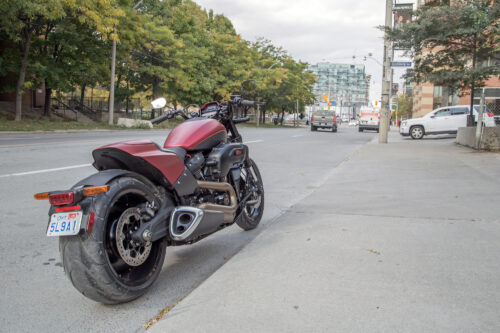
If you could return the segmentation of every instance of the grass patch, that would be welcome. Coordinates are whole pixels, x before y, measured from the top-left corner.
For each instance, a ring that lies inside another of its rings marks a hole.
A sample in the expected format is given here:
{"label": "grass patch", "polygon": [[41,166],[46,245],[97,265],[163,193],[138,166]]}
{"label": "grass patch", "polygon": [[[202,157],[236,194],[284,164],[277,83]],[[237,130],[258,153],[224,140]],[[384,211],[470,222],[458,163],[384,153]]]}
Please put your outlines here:
{"label": "grass patch", "polygon": [[[46,118],[31,114],[24,114],[22,120],[18,122],[14,121],[13,115],[0,114],[0,132],[11,131],[27,132],[34,131],[76,130],[121,130],[132,129],[136,130],[140,129],[145,130],[149,130],[149,127],[142,125],[130,128],[114,125],[110,125],[104,122],[84,123],[75,121],[69,118],[57,117]],[[153,129],[171,129],[184,121],[182,118],[178,118],[165,121],[159,124],[153,125]],[[294,128],[293,126],[279,125],[275,125],[272,123],[268,123],[264,124],[260,124],[258,128]],[[256,128],[256,123],[254,122],[244,123],[236,125],[242,128]]]}
{"label": "grass patch", "polygon": [[[5,131],[17,131],[21,132],[38,131],[72,130],[119,130],[134,129],[149,130],[149,126],[141,125],[130,128],[114,125],[110,125],[104,122],[84,123],[78,122],[70,119],[54,117],[50,118],[33,116],[34,115],[24,116],[22,120],[18,122],[14,121],[13,116],[0,114],[0,132]],[[183,121],[180,120],[170,120],[154,126],[154,129],[171,129]]]}
{"label": "grass patch", "polygon": [[[272,123],[268,123],[262,124],[263,123],[259,124],[259,128],[275,128],[273,129],[280,128],[294,128],[293,125],[275,125]],[[243,123],[235,125],[238,127],[247,128],[249,127],[254,128],[256,127],[256,123],[254,122],[246,122],[248,123]],[[295,127],[298,128],[298,127],[299,126]]]}

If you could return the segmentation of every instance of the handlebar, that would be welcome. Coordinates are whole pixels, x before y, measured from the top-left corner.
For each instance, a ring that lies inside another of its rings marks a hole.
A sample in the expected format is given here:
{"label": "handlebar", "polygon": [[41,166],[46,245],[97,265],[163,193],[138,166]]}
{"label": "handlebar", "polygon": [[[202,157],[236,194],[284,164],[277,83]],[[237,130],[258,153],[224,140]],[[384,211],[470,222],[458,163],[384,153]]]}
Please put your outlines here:
{"label": "handlebar", "polygon": [[234,124],[237,124],[246,122],[250,120],[250,117],[246,117],[242,118],[239,118],[233,119]]}
{"label": "handlebar", "polygon": [[153,124],[157,124],[162,122],[168,119],[169,119],[169,114],[165,114],[163,115],[162,115],[158,117],[151,120],[152,125]]}
{"label": "handlebar", "polygon": [[251,106],[264,105],[267,103],[263,102],[259,102],[255,101],[245,100],[241,99],[239,104],[242,106]]}
{"label": "handlebar", "polygon": [[162,115],[158,117],[151,120],[151,123],[156,124],[160,123],[166,120],[173,118],[177,115],[181,115],[184,119],[189,119],[189,117],[182,111],[184,110],[170,110],[168,111],[167,111]]}

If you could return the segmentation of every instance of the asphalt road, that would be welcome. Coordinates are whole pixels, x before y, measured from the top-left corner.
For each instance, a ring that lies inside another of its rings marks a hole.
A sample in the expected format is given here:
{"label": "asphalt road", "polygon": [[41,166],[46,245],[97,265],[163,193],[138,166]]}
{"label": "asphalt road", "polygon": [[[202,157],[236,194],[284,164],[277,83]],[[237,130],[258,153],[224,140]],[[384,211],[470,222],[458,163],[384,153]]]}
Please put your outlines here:
{"label": "asphalt road", "polygon": [[112,331],[136,332],[162,309],[175,304],[187,295],[261,232],[265,232],[266,226],[283,212],[312,193],[330,177],[335,167],[361,146],[374,138],[375,133],[358,133],[356,128],[341,126],[337,133],[323,132],[310,132],[307,128],[265,129],[243,128],[241,132],[250,149],[250,154],[257,163],[263,176],[266,193],[265,215],[258,230],[244,232],[236,226],[228,228],[192,246],[168,248],[166,261],[159,279],[146,295],[132,302],[116,306],[105,306],[87,299],[77,292],[65,276],[60,263],[57,238],[45,237],[48,206],[47,202],[33,200],[33,193],[68,188],[79,180],[93,173],[91,151],[99,146],[117,141],[140,139],[150,139],[161,144],[167,131],[130,131],[0,135],[0,226],[3,230],[0,234],[0,241],[2,288],[0,292],[0,332],[108,332]]}

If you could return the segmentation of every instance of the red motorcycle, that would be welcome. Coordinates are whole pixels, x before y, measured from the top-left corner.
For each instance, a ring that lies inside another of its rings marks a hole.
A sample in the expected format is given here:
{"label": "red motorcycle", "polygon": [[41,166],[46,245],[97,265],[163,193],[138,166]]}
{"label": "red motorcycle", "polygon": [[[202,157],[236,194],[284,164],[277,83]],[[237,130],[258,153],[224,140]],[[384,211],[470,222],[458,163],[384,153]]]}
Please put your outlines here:
{"label": "red motorcycle", "polygon": [[[144,294],[158,276],[163,265],[167,246],[175,246],[195,243],[203,238],[235,223],[246,231],[257,227],[262,217],[264,208],[264,191],[262,179],[256,164],[249,156],[249,151],[235,125],[250,120],[246,118],[233,119],[236,109],[261,104],[233,95],[227,103],[210,102],[204,105],[199,112],[185,113],[181,110],[170,110],[151,122],[158,123],[180,115],[186,120],[172,130],[161,147],[151,141],[127,141],[104,146],[93,151],[94,165],[98,172],[80,181],[69,190],[35,194],[35,200],[49,199],[50,205],[47,236],[59,236],[59,248],[65,272],[75,288],[85,296],[96,301],[108,304],[128,302]],[[162,99],[152,102],[155,108],[163,108],[166,102]]]}

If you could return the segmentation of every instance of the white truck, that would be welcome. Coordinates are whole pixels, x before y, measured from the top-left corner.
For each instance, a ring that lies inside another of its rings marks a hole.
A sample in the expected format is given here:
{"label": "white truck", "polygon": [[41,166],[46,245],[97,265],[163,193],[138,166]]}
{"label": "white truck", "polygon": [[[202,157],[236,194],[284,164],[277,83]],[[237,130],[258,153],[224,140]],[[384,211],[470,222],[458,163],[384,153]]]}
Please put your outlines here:
{"label": "white truck", "polygon": [[374,130],[379,133],[380,112],[380,108],[365,106],[360,109],[359,123],[358,132],[362,132],[365,130]]}

